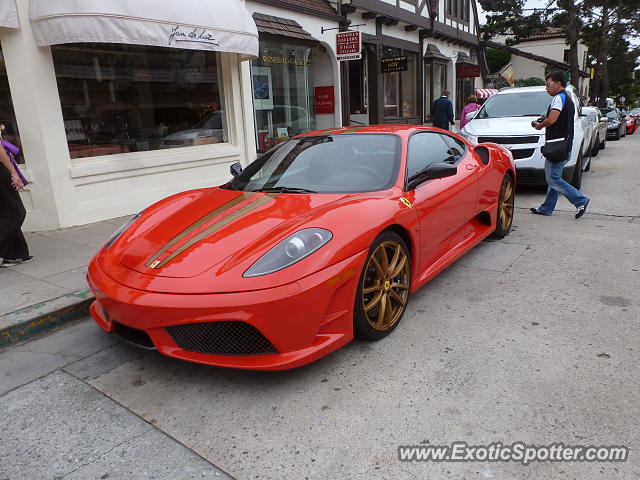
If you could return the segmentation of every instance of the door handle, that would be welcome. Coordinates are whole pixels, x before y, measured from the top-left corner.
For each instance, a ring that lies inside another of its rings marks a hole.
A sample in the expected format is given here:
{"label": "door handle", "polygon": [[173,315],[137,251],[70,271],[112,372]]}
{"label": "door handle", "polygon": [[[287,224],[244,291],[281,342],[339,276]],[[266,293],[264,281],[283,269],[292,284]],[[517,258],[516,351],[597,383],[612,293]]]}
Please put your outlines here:
{"label": "door handle", "polygon": [[475,167],[473,165],[469,164],[467,164],[466,167],[467,170],[473,170]]}

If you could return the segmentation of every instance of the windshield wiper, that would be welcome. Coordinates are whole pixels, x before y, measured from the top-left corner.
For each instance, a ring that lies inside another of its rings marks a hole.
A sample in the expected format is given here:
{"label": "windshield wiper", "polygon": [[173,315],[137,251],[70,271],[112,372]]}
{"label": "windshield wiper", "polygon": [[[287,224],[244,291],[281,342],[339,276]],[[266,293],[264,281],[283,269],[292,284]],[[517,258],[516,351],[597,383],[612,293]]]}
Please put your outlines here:
{"label": "windshield wiper", "polygon": [[255,192],[262,192],[291,193],[317,193],[317,192],[309,189],[296,187],[280,186],[273,187],[265,187],[253,190],[250,191]]}

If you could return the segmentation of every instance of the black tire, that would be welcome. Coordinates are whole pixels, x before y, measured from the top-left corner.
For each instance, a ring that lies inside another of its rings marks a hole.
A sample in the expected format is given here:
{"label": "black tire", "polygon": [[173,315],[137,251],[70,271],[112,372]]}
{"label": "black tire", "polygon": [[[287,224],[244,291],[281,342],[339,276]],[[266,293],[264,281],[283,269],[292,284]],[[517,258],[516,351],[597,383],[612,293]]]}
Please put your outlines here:
{"label": "black tire", "polygon": [[602,150],[606,148],[606,133],[604,138],[600,144],[599,149]]}
{"label": "black tire", "polygon": [[599,134],[596,138],[596,140],[591,150],[591,155],[592,157],[597,156],[601,147],[600,146],[601,144]]}
{"label": "black tire", "polygon": [[[411,282],[411,261],[410,252],[404,241],[397,233],[390,231],[385,231],[376,238],[371,246],[360,277],[354,305],[354,335],[358,338],[372,340],[378,340],[390,334],[397,326],[405,313],[410,294]],[[394,269],[399,271],[395,276],[389,276],[395,273]],[[393,264],[397,254],[397,263]],[[391,309],[387,310],[390,305]]]}
{"label": "black tire", "polygon": [[508,172],[503,178],[501,185],[500,190],[496,220],[496,227],[491,236],[500,239],[508,235],[511,229],[514,215],[514,203],[515,191],[513,178]]}
{"label": "black tire", "polygon": [[574,168],[573,177],[570,183],[572,186],[579,190],[581,188],[582,176],[583,171],[582,168],[583,159],[582,157],[582,153],[579,153],[576,163]]}

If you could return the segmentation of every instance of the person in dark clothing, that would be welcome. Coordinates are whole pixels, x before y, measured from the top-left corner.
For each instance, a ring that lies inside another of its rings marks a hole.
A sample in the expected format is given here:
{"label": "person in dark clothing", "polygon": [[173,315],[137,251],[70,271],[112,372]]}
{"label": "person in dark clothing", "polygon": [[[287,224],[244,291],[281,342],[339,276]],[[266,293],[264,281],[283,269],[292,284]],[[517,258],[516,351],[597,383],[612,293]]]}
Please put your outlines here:
{"label": "person in dark clothing", "polygon": [[433,126],[447,130],[449,130],[449,125],[455,125],[452,102],[448,98],[449,92],[445,90],[440,98],[434,101],[432,108],[432,112]]}
{"label": "person in dark clothing", "polygon": [[[559,162],[552,162],[545,157],[545,175],[548,186],[546,198],[541,207],[534,207],[530,209],[531,213],[548,216],[553,213],[560,193],[564,195],[576,208],[575,218],[577,219],[583,216],[587,208],[590,199],[563,179],[562,175],[563,169],[571,157],[571,148],[574,132],[574,121],[575,107],[570,95],[566,91],[566,79],[564,73],[560,71],[552,71],[546,77],[546,89],[548,94],[553,97],[546,116],[542,117],[536,121],[532,122],[532,126],[537,130],[546,129],[545,134],[546,141],[566,138],[569,146],[565,159]],[[579,164],[576,168],[580,168]]]}
{"label": "person in dark clothing", "polygon": [[21,229],[26,215],[26,211],[19,194],[19,190],[23,188],[24,184],[16,168],[12,163],[4,148],[0,148],[0,267],[6,267],[28,262],[34,259],[30,256],[27,243]]}

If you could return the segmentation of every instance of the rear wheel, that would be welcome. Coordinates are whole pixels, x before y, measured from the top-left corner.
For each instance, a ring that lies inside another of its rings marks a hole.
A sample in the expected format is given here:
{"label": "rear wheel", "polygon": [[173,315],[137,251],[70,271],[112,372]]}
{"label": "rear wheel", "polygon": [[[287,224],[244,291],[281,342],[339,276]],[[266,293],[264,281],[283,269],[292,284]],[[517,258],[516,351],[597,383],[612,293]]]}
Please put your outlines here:
{"label": "rear wheel", "polygon": [[599,146],[599,149],[602,150],[606,148],[606,134],[605,137],[602,141]]}
{"label": "rear wheel", "polygon": [[577,189],[581,189],[582,175],[583,172],[582,167],[583,161],[582,157],[582,153],[579,153],[574,169],[572,181],[569,183]]}
{"label": "rear wheel", "polygon": [[507,173],[504,177],[501,185],[497,212],[496,227],[492,235],[494,238],[504,238],[509,232],[512,226],[514,210],[514,194],[515,192],[513,179],[510,174]]}
{"label": "rear wheel", "polygon": [[403,316],[409,299],[411,279],[411,261],[409,251],[403,239],[396,232],[387,231],[378,236],[370,247],[368,256],[361,274],[354,307],[354,333],[356,337],[373,340],[380,339],[392,332],[397,326]]}

